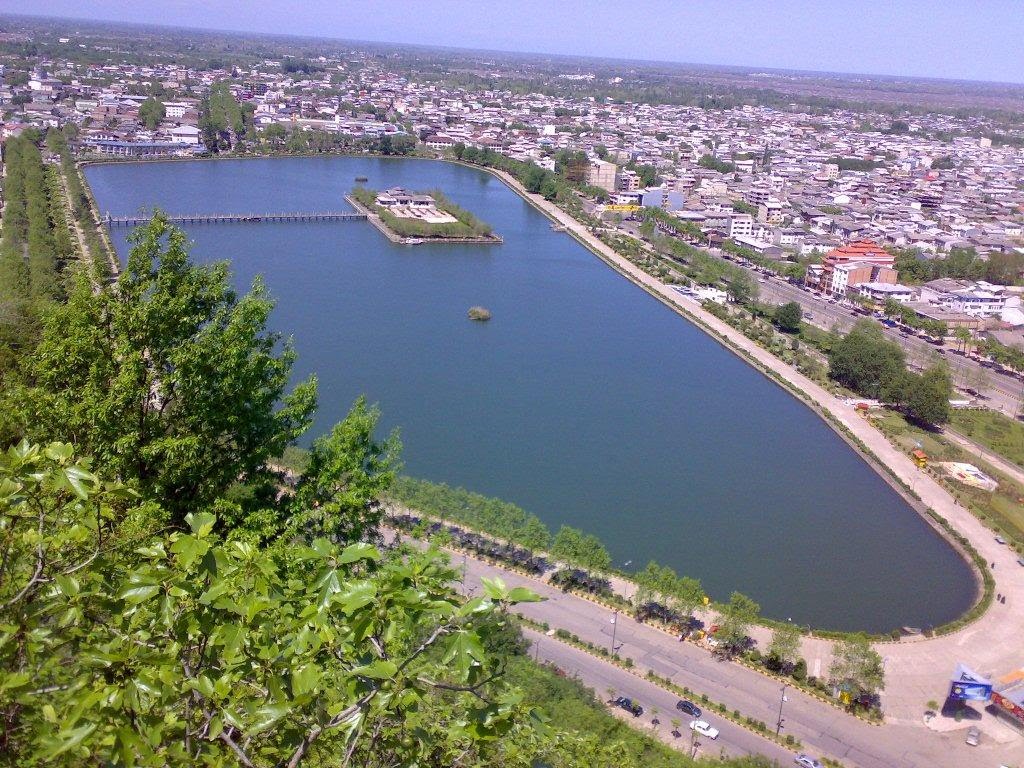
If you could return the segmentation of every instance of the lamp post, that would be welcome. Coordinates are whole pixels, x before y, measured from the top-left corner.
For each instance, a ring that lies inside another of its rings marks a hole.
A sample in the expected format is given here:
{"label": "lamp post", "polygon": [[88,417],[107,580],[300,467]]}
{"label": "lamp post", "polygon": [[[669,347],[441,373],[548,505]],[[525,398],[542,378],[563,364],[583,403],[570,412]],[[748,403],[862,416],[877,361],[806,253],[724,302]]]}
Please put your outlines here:
{"label": "lamp post", "polygon": [[777,722],[776,732],[776,736],[779,735],[784,721],[782,715],[783,704],[787,701],[785,693],[788,686],[788,683],[782,685]]}
{"label": "lamp post", "polygon": [[612,625],[611,645],[610,650],[611,654],[614,655],[616,649],[615,645],[615,641],[617,626],[617,620],[618,610],[616,610],[613,615],[610,621]]}

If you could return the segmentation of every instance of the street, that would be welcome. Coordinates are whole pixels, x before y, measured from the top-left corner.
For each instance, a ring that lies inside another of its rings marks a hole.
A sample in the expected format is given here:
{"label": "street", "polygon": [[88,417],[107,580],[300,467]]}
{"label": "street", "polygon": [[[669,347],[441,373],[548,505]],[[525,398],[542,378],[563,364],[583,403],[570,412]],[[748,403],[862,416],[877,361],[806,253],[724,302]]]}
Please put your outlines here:
{"label": "street", "polygon": [[[625,696],[640,701],[646,712],[638,718],[626,718],[635,725],[640,725],[664,738],[673,730],[672,719],[679,719],[681,738],[670,738],[677,746],[690,747],[692,731],[687,727],[691,717],[675,709],[679,697],[650,682],[640,679],[619,667],[601,662],[589,654],[531,629],[526,628],[523,634],[531,644],[530,653],[542,661],[550,662],[569,675],[577,677],[594,691],[599,699],[607,700],[612,689],[615,696]],[[720,731],[719,738],[713,740],[698,736],[696,756],[762,754],[785,766],[793,761],[793,753],[715,714],[704,711],[701,718]],[[655,707],[660,724],[655,731],[652,721]]]}
{"label": "street", "polygon": [[[802,742],[806,752],[828,756],[862,768],[923,768],[942,765],[952,768],[974,764],[979,755],[988,753],[991,765],[998,765],[1006,750],[988,741],[973,749],[964,745],[961,732],[935,733],[918,724],[888,723],[883,726],[868,724],[791,687],[787,690],[782,735],[791,734]],[[680,686],[705,694],[744,715],[775,724],[782,683],[736,663],[717,660],[710,652],[689,642],[682,642],[654,628],[619,613],[615,637],[620,656],[632,658],[639,670],[650,669]],[[517,608],[526,617],[570,632],[597,645],[611,645],[611,610],[543,583],[468,557],[466,583],[472,590],[482,577],[500,576],[510,586],[526,586],[546,598],[543,602],[524,604]],[[652,705],[667,714],[677,699],[670,694],[646,699],[655,686],[582,651],[577,652],[552,637],[542,637],[540,657],[567,660],[567,671],[576,672],[603,696],[609,686],[616,689],[616,695],[635,697],[648,711]],[[723,742],[743,751],[750,745],[731,732],[745,730],[717,717],[712,724],[721,728]],[[778,749],[773,743],[749,733],[761,744],[760,752]],[[626,677],[613,676],[611,670]]]}

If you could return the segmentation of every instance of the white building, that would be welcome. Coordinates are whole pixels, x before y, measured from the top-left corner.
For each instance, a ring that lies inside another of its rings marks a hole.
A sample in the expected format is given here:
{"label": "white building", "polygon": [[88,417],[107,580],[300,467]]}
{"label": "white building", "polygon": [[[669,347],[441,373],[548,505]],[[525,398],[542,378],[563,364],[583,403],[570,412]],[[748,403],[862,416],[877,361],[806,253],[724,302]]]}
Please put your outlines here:
{"label": "white building", "polygon": [[1008,296],[1004,287],[982,281],[974,282],[944,278],[931,281],[921,286],[921,301],[940,306],[950,311],[962,313],[975,317],[989,318],[1000,316],[1007,307]]}
{"label": "white building", "polygon": [[891,298],[900,303],[906,303],[913,300],[916,292],[913,288],[899,284],[895,284],[875,282],[857,284],[856,289],[861,295],[871,299],[880,304],[884,304],[886,300]]}
{"label": "white building", "polygon": [[729,218],[728,230],[727,234],[729,238],[735,240],[740,237],[749,238],[753,238],[753,217],[749,214],[735,214]]}

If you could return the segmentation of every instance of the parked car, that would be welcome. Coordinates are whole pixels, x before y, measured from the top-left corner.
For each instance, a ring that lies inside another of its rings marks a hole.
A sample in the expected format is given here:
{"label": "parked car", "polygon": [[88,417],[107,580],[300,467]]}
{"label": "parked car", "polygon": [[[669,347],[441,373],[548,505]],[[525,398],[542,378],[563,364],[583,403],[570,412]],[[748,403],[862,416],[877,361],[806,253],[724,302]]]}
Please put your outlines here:
{"label": "parked car", "polygon": [[805,754],[800,754],[795,758],[794,763],[802,768],[824,768],[821,762]]}
{"label": "parked car", "polygon": [[618,697],[611,703],[616,706],[617,706],[636,717],[638,717],[642,715],[644,711],[643,707],[627,697]]}
{"label": "parked car", "polygon": [[693,703],[687,700],[679,700],[676,705],[677,709],[695,718],[700,718],[702,714],[702,710]]}
{"label": "parked car", "polygon": [[966,744],[972,746],[978,746],[980,741],[980,730],[976,727],[973,726],[968,729],[966,739]]}
{"label": "parked car", "polygon": [[690,729],[712,740],[718,739],[719,731],[704,720],[694,720],[689,723]]}
{"label": "parked car", "polygon": [[1006,543],[1005,539],[1000,535],[995,535],[994,539],[997,543],[1001,545],[1005,545]]}
{"label": "parked car", "polygon": [[1020,566],[1024,567],[1024,557],[1020,557],[1017,561]]}

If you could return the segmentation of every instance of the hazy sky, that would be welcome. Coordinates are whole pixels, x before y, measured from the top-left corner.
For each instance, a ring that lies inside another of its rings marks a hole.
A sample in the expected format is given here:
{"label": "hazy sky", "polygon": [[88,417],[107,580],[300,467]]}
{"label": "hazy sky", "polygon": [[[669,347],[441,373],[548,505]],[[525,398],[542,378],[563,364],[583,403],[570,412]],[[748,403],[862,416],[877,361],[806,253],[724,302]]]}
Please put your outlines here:
{"label": "hazy sky", "polygon": [[0,0],[0,11],[330,37],[350,39],[718,64],[730,64],[798,69],[1024,82],[1024,0],[431,0],[412,2],[401,0],[109,0]]}

